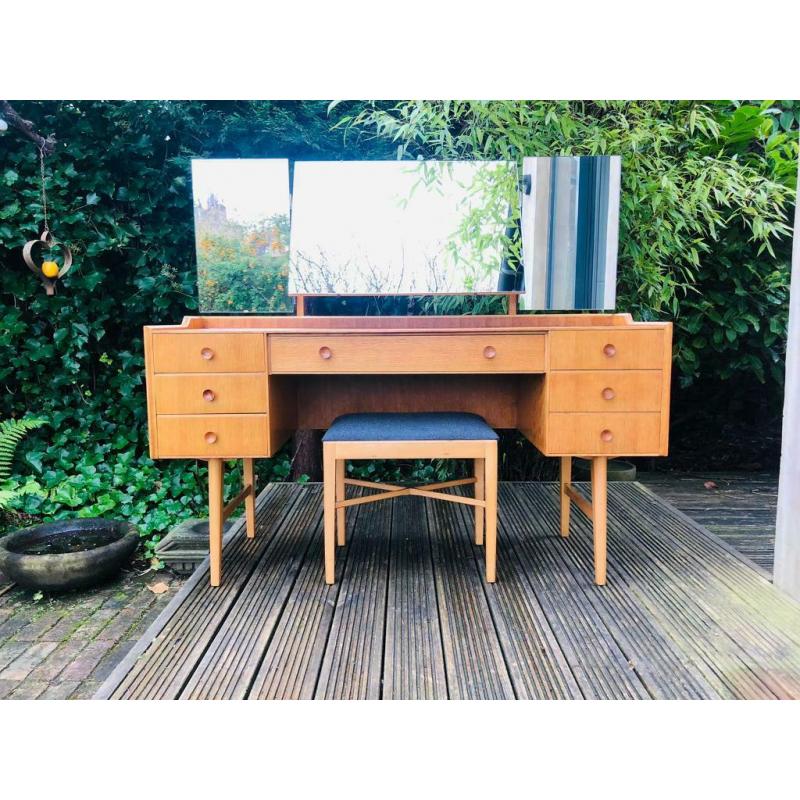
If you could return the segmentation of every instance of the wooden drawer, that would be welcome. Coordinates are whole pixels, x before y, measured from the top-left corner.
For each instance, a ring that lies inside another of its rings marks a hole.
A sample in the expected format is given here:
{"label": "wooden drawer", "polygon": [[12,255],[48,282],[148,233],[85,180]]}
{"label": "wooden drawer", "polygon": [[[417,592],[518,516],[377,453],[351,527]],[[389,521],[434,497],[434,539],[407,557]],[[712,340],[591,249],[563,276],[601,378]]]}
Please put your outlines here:
{"label": "wooden drawer", "polygon": [[661,413],[553,413],[548,416],[547,449],[550,455],[577,455],[581,456],[602,455],[659,455],[661,418]]}
{"label": "wooden drawer", "polygon": [[267,374],[245,373],[237,374],[217,373],[208,375],[188,374],[159,374],[154,376],[154,395],[156,412],[160,414],[218,414],[267,413]]}
{"label": "wooden drawer", "polygon": [[621,330],[606,329],[606,330],[550,331],[550,368],[554,370],[569,369],[579,370],[600,369],[662,369],[664,365],[664,331],[660,329]]}
{"label": "wooden drawer", "polygon": [[157,415],[158,457],[177,457],[204,458],[215,457],[234,458],[268,456],[269,452],[267,414],[256,414],[221,415]]}
{"label": "wooden drawer", "polygon": [[265,356],[265,335],[256,333],[233,333],[217,334],[204,331],[192,332],[188,331],[184,333],[155,333],[152,338],[153,362],[153,370],[157,373],[207,372],[262,372],[266,371]]}
{"label": "wooden drawer", "polygon": [[544,334],[487,334],[471,335],[312,335],[270,335],[270,372],[275,373],[350,373],[504,373],[544,372],[545,355]]}
{"label": "wooden drawer", "polygon": [[554,412],[660,411],[662,395],[662,371],[614,370],[598,371],[553,371],[548,378],[549,388],[549,411]]}

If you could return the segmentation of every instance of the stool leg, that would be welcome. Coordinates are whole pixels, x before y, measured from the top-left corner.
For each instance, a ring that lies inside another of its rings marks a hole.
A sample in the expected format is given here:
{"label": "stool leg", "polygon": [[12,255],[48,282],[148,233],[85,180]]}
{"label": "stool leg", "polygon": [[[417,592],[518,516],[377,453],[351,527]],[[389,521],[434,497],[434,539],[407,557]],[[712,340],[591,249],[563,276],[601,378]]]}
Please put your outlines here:
{"label": "stool leg", "polygon": [[[474,461],[474,474],[476,479],[475,488],[475,499],[480,500],[485,500],[485,463],[484,459],[476,458]],[[479,546],[484,544],[484,521],[485,513],[484,508],[475,505],[475,544]]]}
{"label": "stool leg", "polygon": [[330,444],[326,442],[323,446],[324,520],[324,544],[325,580],[327,584],[333,584],[335,580],[335,526],[336,466],[335,451]]}
{"label": "stool leg", "polygon": [[561,457],[560,480],[560,501],[561,537],[569,537],[570,515],[570,498],[566,492],[566,488],[571,484],[571,464],[572,460],[570,456]]}
{"label": "stool leg", "polygon": [[209,491],[209,518],[210,582],[212,586],[219,586],[221,581],[222,557],[223,503],[223,491],[224,463],[222,459],[210,459],[208,463]]}
{"label": "stool leg", "polygon": [[245,498],[246,528],[248,538],[254,538],[256,530],[255,523],[255,508],[256,492],[254,468],[254,460],[246,457],[243,461],[243,482],[245,486],[251,485],[251,494]]}
{"label": "stool leg", "polygon": [[595,583],[599,586],[605,585],[606,581],[607,520],[607,457],[602,456],[592,458],[591,477],[592,489],[593,531],[594,551]]}
{"label": "stool leg", "polygon": [[[345,465],[346,463],[344,459],[336,459],[336,501],[341,503],[345,498]],[[340,546],[344,546],[346,542],[346,521],[345,508],[338,508],[336,512],[337,544]]]}
{"label": "stool leg", "polygon": [[498,476],[497,453],[497,442],[493,441],[486,446],[485,469],[485,498],[486,502],[485,517],[485,543],[486,581],[493,584],[496,579],[497,514],[497,486]]}

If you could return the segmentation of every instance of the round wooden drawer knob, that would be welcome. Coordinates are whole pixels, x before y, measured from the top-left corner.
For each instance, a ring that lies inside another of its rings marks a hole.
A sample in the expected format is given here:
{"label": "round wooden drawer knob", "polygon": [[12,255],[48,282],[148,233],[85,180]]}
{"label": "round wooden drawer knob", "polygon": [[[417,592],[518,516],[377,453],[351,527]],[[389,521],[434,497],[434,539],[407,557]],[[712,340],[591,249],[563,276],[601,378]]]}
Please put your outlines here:
{"label": "round wooden drawer knob", "polygon": [[206,443],[211,444],[216,443],[218,438],[216,433],[212,432],[206,432],[204,436]]}
{"label": "round wooden drawer knob", "polygon": [[616,347],[612,344],[606,344],[603,349],[603,353],[610,358],[615,356],[617,351],[616,352]]}
{"label": "round wooden drawer knob", "polygon": [[201,349],[200,353],[203,359],[210,360],[214,358],[215,352],[210,348],[206,348]]}
{"label": "round wooden drawer knob", "polygon": [[609,387],[607,387],[602,390],[602,398],[608,401],[615,399],[615,393],[613,389]]}
{"label": "round wooden drawer knob", "polygon": [[608,443],[613,440],[613,435],[611,431],[606,429],[601,432],[600,437],[602,441]]}
{"label": "round wooden drawer knob", "polygon": [[216,396],[213,390],[209,389],[203,390],[203,398],[206,402],[210,402],[214,401]]}
{"label": "round wooden drawer knob", "polygon": [[496,349],[492,346],[488,346],[484,348],[483,354],[485,358],[489,359],[493,359],[496,357],[497,353]]}
{"label": "round wooden drawer knob", "polygon": [[330,360],[333,354],[331,349],[326,346],[322,346],[324,347],[320,347],[319,352],[320,357],[324,360]]}

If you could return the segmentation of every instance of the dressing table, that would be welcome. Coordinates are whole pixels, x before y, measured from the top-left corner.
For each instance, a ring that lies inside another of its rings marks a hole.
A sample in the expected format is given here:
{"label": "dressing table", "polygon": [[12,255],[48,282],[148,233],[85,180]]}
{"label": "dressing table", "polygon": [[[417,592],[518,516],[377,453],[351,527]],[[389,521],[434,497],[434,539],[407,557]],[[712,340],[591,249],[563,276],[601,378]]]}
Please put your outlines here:
{"label": "dressing table", "polygon": [[[256,532],[252,459],[272,457],[296,429],[325,429],[341,414],[357,412],[463,411],[480,415],[495,429],[517,429],[545,455],[561,457],[561,536],[568,536],[572,502],[593,521],[596,584],[606,581],[606,460],[612,456],[666,456],[668,446],[672,324],[633,321],[628,313],[434,317],[192,316],[173,326],[146,326],[144,332],[150,454],[154,458],[204,459],[209,462],[209,500],[211,584],[220,585],[222,562],[223,521],[243,501],[246,505],[248,536]],[[232,459],[244,459],[245,487],[229,504],[223,505],[223,463]],[[592,464],[592,499],[589,503],[571,484],[571,457],[588,457]]]}
{"label": "dressing table", "polygon": [[[611,309],[615,301],[620,165],[619,156],[524,158],[521,166],[513,162],[294,162],[292,187],[287,159],[195,159],[192,168],[200,308],[209,311],[286,309],[287,294],[295,297],[295,316],[233,316],[210,313],[185,318],[180,325],[144,327],[144,341],[151,457],[209,460],[210,583],[220,585],[223,521],[244,502],[248,537],[255,535],[254,459],[272,457],[296,430],[325,429],[343,414],[375,412],[470,412],[497,429],[517,429],[545,455],[561,457],[560,534],[568,537],[572,503],[593,521],[596,584],[606,581],[606,466],[608,457],[667,455],[672,331],[670,323],[634,322],[627,313],[516,314],[519,297],[529,309]],[[453,295],[506,294],[509,314],[498,316],[306,316],[304,295]],[[229,459],[243,459],[244,487],[226,506],[223,502],[223,464]],[[571,460],[575,455],[592,459],[590,502],[571,484]]]}

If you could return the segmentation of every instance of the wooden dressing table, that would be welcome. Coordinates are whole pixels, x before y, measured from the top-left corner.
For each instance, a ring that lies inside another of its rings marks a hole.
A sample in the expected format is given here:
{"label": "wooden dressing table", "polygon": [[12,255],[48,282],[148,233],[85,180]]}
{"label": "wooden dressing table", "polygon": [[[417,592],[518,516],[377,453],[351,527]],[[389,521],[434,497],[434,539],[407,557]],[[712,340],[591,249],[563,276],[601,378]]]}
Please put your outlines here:
{"label": "wooden dressing table", "polygon": [[[186,317],[180,326],[145,326],[144,335],[151,457],[209,460],[210,572],[212,586],[221,582],[223,520],[243,501],[246,506],[248,536],[255,535],[254,458],[272,457],[296,429],[325,429],[339,415],[350,412],[466,411],[481,415],[494,428],[518,428],[544,455],[561,457],[561,535],[568,536],[571,501],[594,521],[595,582],[601,586],[606,581],[606,461],[610,456],[656,456],[668,454],[672,324],[633,322],[628,314],[539,315],[418,317]],[[228,505],[223,505],[223,462],[243,458],[245,487]],[[571,457],[582,456],[592,459],[592,502],[588,501],[571,486]]]}

